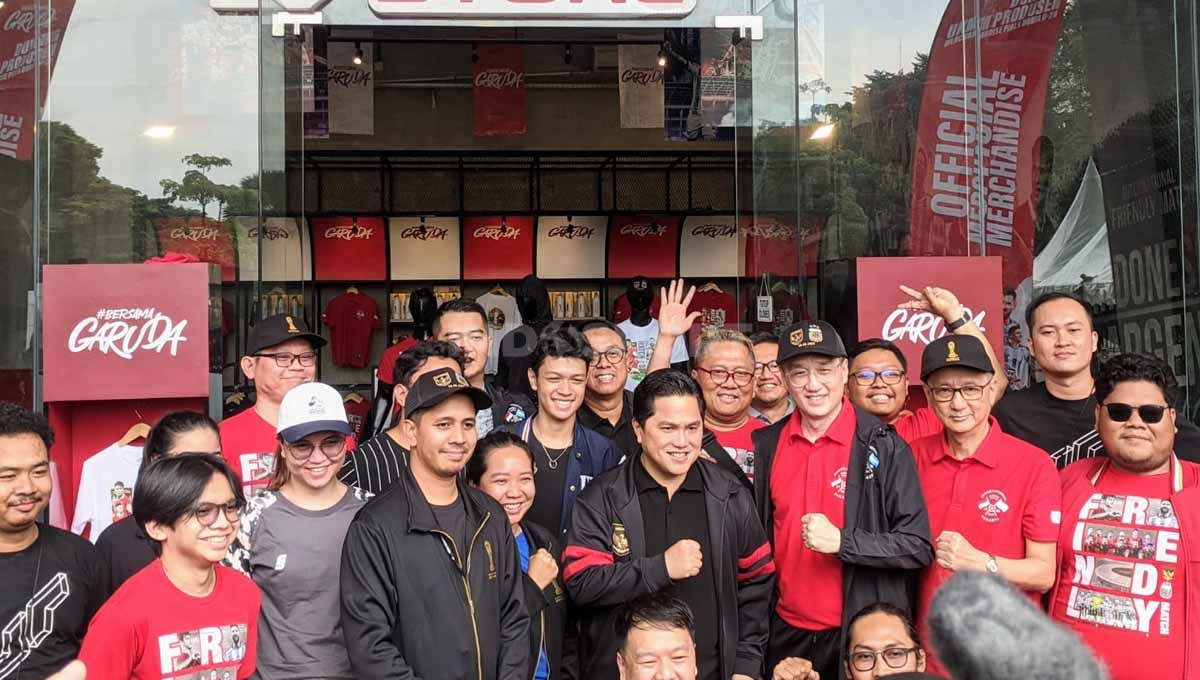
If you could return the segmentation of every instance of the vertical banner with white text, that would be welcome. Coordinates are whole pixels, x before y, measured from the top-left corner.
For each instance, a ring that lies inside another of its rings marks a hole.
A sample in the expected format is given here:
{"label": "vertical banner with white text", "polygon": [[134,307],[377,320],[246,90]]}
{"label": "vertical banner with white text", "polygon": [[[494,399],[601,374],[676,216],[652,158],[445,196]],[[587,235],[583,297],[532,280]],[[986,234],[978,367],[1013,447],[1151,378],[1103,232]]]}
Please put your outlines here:
{"label": "vertical banner with white text", "polygon": [[659,46],[630,44],[618,47],[620,112],[621,128],[662,128],[664,119],[664,93],[663,82],[664,68],[658,65],[660,50]]}
{"label": "vertical banner with white text", "polygon": [[40,100],[35,102],[35,79],[47,63],[51,74],[76,0],[53,0],[37,3],[30,0],[11,0],[5,5],[0,5],[0,155],[22,160],[32,159],[34,138],[33,131],[49,86],[48,82],[41,83]]}
{"label": "vertical banner with white text", "polygon": [[473,95],[475,136],[511,136],[524,135],[527,129],[524,55],[522,45],[481,45],[476,49],[479,59],[474,65],[474,82]]}
{"label": "vertical banner with white text", "polygon": [[1063,14],[1063,0],[1042,0],[1022,3],[1009,0],[983,0],[977,17],[971,4],[950,0],[932,46],[922,100],[914,162],[909,253],[914,256],[992,254],[1004,258],[1004,285],[1015,288],[1032,273],[1034,225],[1036,221],[1038,153],[1051,60]]}

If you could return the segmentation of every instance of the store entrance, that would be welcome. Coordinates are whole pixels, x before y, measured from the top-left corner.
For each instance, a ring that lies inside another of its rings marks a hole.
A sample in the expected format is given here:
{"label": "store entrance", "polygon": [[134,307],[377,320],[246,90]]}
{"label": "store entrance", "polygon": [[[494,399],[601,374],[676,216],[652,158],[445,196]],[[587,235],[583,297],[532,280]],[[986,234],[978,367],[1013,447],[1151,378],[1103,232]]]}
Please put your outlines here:
{"label": "store entrance", "polygon": [[[458,296],[489,300],[495,344],[520,321],[511,302],[523,277],[533,273],[548,287],[554,320],[580,325],[596,318],[624,322],[632,315],[627,295],[634,277],[648,277],[654,286],[680,276],[700,290],[694,307],[704,314],[697,326],[723,326],[748,333],[775,330],[816,311],[815,237],[796,221],[794,97],[785,101],[768,87],[755,91],[755,58],[764,38],[727,28],[598,27],[555,28],[290,25],[278,36],[264,10],[262,131],[263,223],[299,235],[303,262],[280,281],[268,270],[277,242],[262,241],[263,274],[243,302],[261,316],[278,310],[282,300],[300,301],[311,324],[329,336],[327,310],[342,295],[366,295],[374,302],[381,322],[364,357],[333,350],[323,355],[319,378],[346,391],[367,391],[383,350],[425,330],[409,311],[414,292],[429,288],[441,302]],[[756,106],[781,121],[766,126],[754,114]]]}

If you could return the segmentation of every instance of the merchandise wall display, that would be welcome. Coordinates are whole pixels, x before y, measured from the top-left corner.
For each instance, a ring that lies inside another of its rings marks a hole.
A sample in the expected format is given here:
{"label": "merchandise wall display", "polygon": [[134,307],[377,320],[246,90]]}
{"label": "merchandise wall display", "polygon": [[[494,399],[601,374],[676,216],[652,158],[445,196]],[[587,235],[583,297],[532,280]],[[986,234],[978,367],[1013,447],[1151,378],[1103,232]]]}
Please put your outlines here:
{"label": "merchandise wall display", "polygon": [[[659,331],[659,325],[657,320],[651,320],[649,324],[642,326],[635,325],[632,320],[626,320],[617,325],[624,333],[636,359],[636,367],[630,371],[626,384],[626,389],[631,391],[636,389],[645,375],[655,348]],[[684,337],[680,336],[676,338],[671,354],[670,360],[671,364],[687,361],[689,357]]]}
{"label": "merchandise wall display", "polygon": [[160,253],[176,252],[194,255],[202,262],[216,264],[221,267],[221,277],[223,281],[235,281],[235,256],[233,240],[229,226],[222,222],[205,218],[179,218],[163,218],[155,221]]}
{"label": "merchandise wall display", "polygon": [[[309,229],[295,218],[266,218],[262,223],[261,257],[262,263],[261,280],[271,282],[307,281],[312,279],[312,261]],[[252,217],[233,217],[232,221],[237,242],[239,281],[255,281],[259,279],[259,219]]]}
{"label": "merchandise wall display", "polygon": [[460,259],[461,230],[458,217],[447,217],[424,216],[420,217],[389,217],[390,278],[394,281],[431,280],[458,280],[461,274]]}
{"label": "merchandise wall display", "polygon": [[87,538],[94,543],[104,529],[131,514],[134,487],[141,464],[143,453],[142,447],[114,444],[88,458],[83,465],[71,528],[74,533],[83,535],[85,527],[89,527]]}
{"label": "merchandise wall display", "polygon": [[602,306],[600,300],[600,290],[579,290],[577,291],[550,291],[549,295],[553,318],[561,320],[574,320],[602,318]]}
{"label": "merchandise wall display", "polygon": [[652,279],[675,277],[678,269],[678,250],[680,221],[679,217],[664,215],[621,216],[613,216],[610,224],[607,275],[613,279],[626,279],[638,276],[645,276]]}
{"label": "merchandise wall display", "polygon": [[[802,238],[795,225],[777,216],[764,215],[760,216],[744,216],[738,221],[745,240],[746,266],[745,274],[750,277],[765,274],[783,277],[795,277],[803,274],[813,276],[817,275],[817,256],[819,241],[819,233],[806,231]],[[800,265],[802,259],[804,263],[803,271]]]}
{"label": "merchandise wall display", "polygon": [[376,217],[364,217],[344,218],[313,218],[314,267],[315,276],[318,281],[387,281],[387,258],[386,237],[383,220]]}
{"label": "merchandise wall display", "polygon": [[686,218],[683,224],[679,253],[679,275],[685,278],[702,277],[739,277],[745,275],[745,262],[741,255],[743,251],[736,219],[731,215],[695,216]]}
{"label": "merchandise wall display", "polygon": [[485,370],[487,374],[496,374],[501,340],[511,331],[522,325],[523,321],[515,298],[502,289],[494,289],[488,293],[475,299],[486,312],[488,324],[492,339]]}
{"label": "merchandise wall display", "polygon": [[322,315],[322,321],[330,330],[334,365],[362,368],[369,364],[371,353],[371,345],[374,331],[382,327],[377,304],[371,297],[353,288],[331,300]]}
{"label": "merchandise wall display", "polygon": [[469,280],[515,280],[533,272],[534,220],[528,216],[496,216],[492,217],[473,217],[464,219],[463,278]]}
{"label": "merchandise wall display", "polygon": [[574,279],[603,278],[605,274],[605,252],[608,223],[607,217],[542,216],[538,220],[537,243],[537,275],[544,279]]}

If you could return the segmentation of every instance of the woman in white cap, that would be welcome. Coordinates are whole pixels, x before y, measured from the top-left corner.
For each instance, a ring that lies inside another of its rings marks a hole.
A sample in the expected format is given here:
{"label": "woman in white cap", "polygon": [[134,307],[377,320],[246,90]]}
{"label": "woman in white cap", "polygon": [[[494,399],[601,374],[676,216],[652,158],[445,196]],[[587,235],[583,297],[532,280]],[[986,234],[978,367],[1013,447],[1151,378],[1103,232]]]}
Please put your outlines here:
{"label": "woman in white cap", "polygon": [[263,600],[259,629],[257,674],[258,678],[353,678],[339,619],[339,585],[342,546],[349,524],[371,494],[338,481],[351,431],[340,393],[324,383],[305,383],[290,390],[281,401],[277,429],[278,446],[275,469],[267,491],[249,502],[227,562],[250,576],[261,588]]}

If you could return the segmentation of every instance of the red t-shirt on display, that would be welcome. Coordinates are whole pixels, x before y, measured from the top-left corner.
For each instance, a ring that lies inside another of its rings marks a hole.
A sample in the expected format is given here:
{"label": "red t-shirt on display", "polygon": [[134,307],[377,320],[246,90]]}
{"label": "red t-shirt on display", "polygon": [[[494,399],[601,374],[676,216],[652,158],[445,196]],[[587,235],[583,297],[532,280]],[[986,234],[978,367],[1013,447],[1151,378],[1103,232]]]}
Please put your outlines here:
{"label": "red t-shirt on display", "polygon": [[700,312],[701,316],[695,321],[689,333],[689,347],[695,347],[701,333],[705,330],[711,328],[724,328],[737,329],[739,321],[734,297],[728,293],[717,290],[697,291],[687,311],[692,312]]}
{"label": "red t-shirt on display", "polygon": [[1109,668],[1111,680],[1172,679],[1184,677],[1185,636],[1197,634],[1195,630],[1186,631],[1185,580],[1187,563],[1182,558],[1180,525],[1171,501],[1171,474],[1135,475],[1107,466],[1095,483],[1096,491],[1075,516],[1066,519],[1060,531],[1059,587],[1049,613],[1054,620],[1074,630]]}
{"label": "red t-shirt on display", "polygon": [[[223,457],[237,474],[242,482],[244,493],[248,500],[266,490],[274,470],[278,448],[276,427],[263,419],[253,407],[220,422],[219,429]],[[356,440],[348,435],[346,451],[353,450]]]}
{"label": "red t-shirt on display", "polygon": [[384,350],[379,361],[377,374],[380,381],[389,384],[393,384],[395,364],[401,354],[420,343],[414,337],[408,336]]}
{"label": "red t-shirt on display", "polygon": [[745,473],[750,480],[754,480],[754,464],[755,458],[752,434],[767,425],[756,418],[751,417],[741,426],[734,430],[725,431],[710,429],[718,442]]}
{"label": "red t-shirt on display", "polygon": [[348,401],[344,404],[346,411],[348,420],[355,440],[361,440],[362,436],[371,408],[372,404],[370,400],[364,398],[357,401]]}
{"label": "red t-shirt on display", "polygon": [[368,365],[370,358],[370,349],[374,331],[382,326],[378,311],[377,303],[369,296],[355,292],[349,292],[338,296],[329,302],[322,317],[323,323],[331,329],[331,341],[334,365],[362,368]]}
{"label": "red t-shirt on display", "polygon": [[850,401],[843,399],[841,411],[825,435],[812,444],[801,435],[801,413],[797,408],[782,431],[769,482],[774,511],[773,529],[779,594],[776,612],[791,627],[813,631],[840,628],[842,621],[843,598],[842,587],[842,562],[834,555],[815,552],[804,545],[801,519],[805,514],[823,513],[832,524],[840,529],[844,523],[844,503],[850,454],[856,427],[856,415]]}
{"label": "red t-shirt on display", "polygon": [[899,418],[891,423],[892,426],[903,440],[911,445],[923,438],[935,435],[940,435],[945,428],[933,410],[928,407],[923,407]]}
{"label": "red t-shirt on display", "polygon": [[261,601],[260,590],[249,578],[230,568],[217,565],[214,590],[206,597],[193,597],[182,592],[169,581],[158,559],[127,580],[100,609],[92,621],[83,642],[79,657],[87,667],[87,677],[99,680],[207,680],[211,677],[228,680],[249,678],[255,671],[257,632]]}
{"label": "red t-shirt on display", "polygon": [[[1025,559],[1027,540],[1049,544],[1057,541],[1061,516],[1061,485],[1056,467],[1044,451],[1003,432],[993,418],[991,428],[975,455],[964,460],[953,458],[943,434],[923,438],[911,443],[928,511],[932,538],[936,540],[943,531],[953,531],[962,535],[973,547],[990,555],[1010,559]],[[916,621],[922,631],[934,594],[955,573],[934,563],[922,570]],[[928,651],[929,673],[946,674],[932,651]],[[1035,605],[1041,607],[1041,593],[1029,592],[1028,596]]]}

